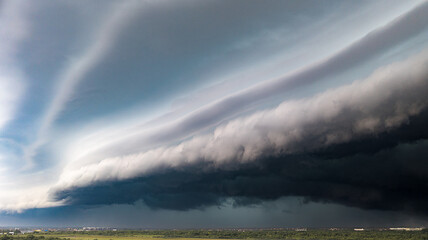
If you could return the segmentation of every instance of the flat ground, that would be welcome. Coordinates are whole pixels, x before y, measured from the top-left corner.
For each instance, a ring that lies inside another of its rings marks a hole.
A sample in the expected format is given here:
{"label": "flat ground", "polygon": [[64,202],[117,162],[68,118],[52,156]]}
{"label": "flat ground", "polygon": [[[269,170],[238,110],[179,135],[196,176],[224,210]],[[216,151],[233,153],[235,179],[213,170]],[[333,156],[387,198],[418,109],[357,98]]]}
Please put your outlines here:
{"label": "flat ground", "polygon": [[49,234],[49,236],[54,237],[65,239],[76,240],[179,240],[177,239],[184,240],[223,240],[225,239],[208,238],[210,239],[204,238],[172,238],[164,237],[161,235],[147,235],[125,236],[113,236],[91,235],[69,234]]}
{"label": "flat ground", "polygon": [[315,240],[380,240],[384,239],[393,240],[428,240],[428,232],[426,229],[421,231],[408,231],[372,230],[359,232],[348,229],[334,231],[326,230],[310,230],[301,232],[293,230],[162,230],[140,231],[129,230],[125,231],[98,231],[76,232],[47,232],[21,235],[5,238],[0,236],[0,240],[160,240],[164,239],[171,240],[202,240],[247,239],[256,240],[260,239],[273,240],[279,239],[284,240],[310,239]]}

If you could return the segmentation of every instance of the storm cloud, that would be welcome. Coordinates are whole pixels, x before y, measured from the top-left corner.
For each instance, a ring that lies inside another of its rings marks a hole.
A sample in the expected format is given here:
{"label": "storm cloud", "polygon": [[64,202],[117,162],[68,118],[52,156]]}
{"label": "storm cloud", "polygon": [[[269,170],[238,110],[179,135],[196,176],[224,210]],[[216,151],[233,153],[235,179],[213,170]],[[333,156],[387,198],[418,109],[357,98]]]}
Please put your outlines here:
{"label": "storm cloud", "polygon": [[[237,212],[266,216],[269,220],[263,226],[280,226],[284,216],[292,212],[309,224],[313,217],[335,208],[356,214],[363,212],[383,219],[395,214],[420,220],[427,219],[427,164],[425,159],[428,137],[426,124],[428,116],[428,2],[423,0],[388,0],[351,2],[334,0],[306,1],[205,1],[185,0],[178,3],[174,1],[130,0],[125,2],[105,1],[78,2],[69,0],[55,2],[42,0],[35,2],[7,0],[0,4],[0,187],[0,224],[15,218],[36,222],[32,215],[41,212],[46,222],[59,223],[63,213],[76,219],[93,214],[94,225],[104,216],[125,209],[121,216],[143,212],[162,218],[180,211],[175,222],[184,223],[185,218],[202,227],[210,226],[209,221],[195,221],[218,214],[226,218]],[[292,203],[284,212],[273,210],[276,203],[283,206]],[[248,227],[238,220],[241,216],[227,223]],[[153,227],[165,226],[160,219]],[[299,206],[307,210],[297,214]]]}
{"label": "storm cloud", "polygon": [[[214,165],[190,164],[182,168],[166,169],[150,176],[126,180],[100,183],[85,187],[61,192],[56,195],[60,199],[66,198],[73,205],[93,205],[123,203],[132,204],[141,199],[151,208],[162,209],[186,210],[194,208],[200,209],[211,205],[220,206],[228,199],[233,198],[236,206],[258,204],[266,200],[270,201],[286,196],[302,196],[308,201],[331,202],[366,209],[405,211],[424,215],[428,213],[428,209],[425,203],[428,199],[427,174],[425,166],[428,143],[424,139],[428,138],[428,130],[422,133],[417,130],[424,125],[428,117],[428,111],[421,115],[410,119],[409,124],[376,137],[377,148],[372,146],[373,138],[367,138],[302,154],[291,154],[273,158],[262,158],[252,162],[220,170]],[[350,151],[340,154],[343,156],[335,156],[337,149],[358,149],[358,153]]]}
{"label": "storm cloud", "polygon": [[[417,183],[423,181],[424,172],[415,175],[402,165],[416,166],[423,165],[426,142],[422,141],[415,146],[401,146],[402,143],[418,141],[427,137],[427,132],[423,130],[427,115],[426,108],[428,104],[428,59],[426,51],[403,62],[395,63],[377,70],[368,78],[309,98],[284,102],[275,109],[258,112],[247,117],[233,120],[214,129],[212,134],[197,136],[172,147],[160,148],[137,154],[103,160],[92,165],[71,165],[61,177],[56,190],[56,198],[78,204],[131,203],[143,198],[149,206],[174,209],[185,209],[221,203],[223,198],[236,197],[238,204],[250,203],[254,200],[276,199],[283,196],[303,196],[312,201],[330,201],[357,207],[378,209],[426,211],[423,203],[427,195],[426,187]],[[391,181],[393,175],[401,176],[397,182]]]}

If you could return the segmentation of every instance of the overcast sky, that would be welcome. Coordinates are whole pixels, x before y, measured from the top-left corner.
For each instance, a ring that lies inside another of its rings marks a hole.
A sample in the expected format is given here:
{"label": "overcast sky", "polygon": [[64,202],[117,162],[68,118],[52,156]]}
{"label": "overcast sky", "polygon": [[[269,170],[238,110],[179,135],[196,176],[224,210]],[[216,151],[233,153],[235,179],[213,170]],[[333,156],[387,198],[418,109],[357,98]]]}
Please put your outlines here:
{"label": "overcast sky", "polygon": [[339,1],[333,0],[278,1],[274,0],[197,1],[193,0],[171,1],[132,0],[120,1],[46,1],[0,0],[0,225],[101,226],[148,228],[243,227],[414,226],[428,225],[428,163],[425,157],[428,153],[428,34],[428,2],[420,0]]}

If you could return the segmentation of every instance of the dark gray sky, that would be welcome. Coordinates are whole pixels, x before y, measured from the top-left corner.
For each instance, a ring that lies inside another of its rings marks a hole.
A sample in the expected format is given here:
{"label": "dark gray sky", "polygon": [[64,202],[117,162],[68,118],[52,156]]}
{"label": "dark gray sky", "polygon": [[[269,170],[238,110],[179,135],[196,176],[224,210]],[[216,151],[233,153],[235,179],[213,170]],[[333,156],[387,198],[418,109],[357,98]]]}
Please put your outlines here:
{"label": "dark gray sky", "polygon": [[428,117],[428,2],[420,0],[404,1],[239,1],[66,1],[6,1],[0,1],[0,187],[0,225],[35,225],[58,226],[85,225],[152,228],[233,227],[298,227],[427,225],[428,176],[426,159],[428,130],[425,124]]}

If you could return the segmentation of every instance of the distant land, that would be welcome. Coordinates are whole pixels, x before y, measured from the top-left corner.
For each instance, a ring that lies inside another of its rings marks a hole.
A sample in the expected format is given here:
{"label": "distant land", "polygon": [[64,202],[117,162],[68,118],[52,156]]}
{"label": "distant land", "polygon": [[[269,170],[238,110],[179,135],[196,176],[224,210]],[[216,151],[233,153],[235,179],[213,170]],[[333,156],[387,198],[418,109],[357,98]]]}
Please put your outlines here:
{"label": "distant land", "polygon": [[130,230],[111,228],[84,227],[82,228],[51,228],[47,229],[41,228],[29,228],[25,229],[15,228],[8,229],[4,228],[0,230],[0,240],[140,240],[167,239],[186,240],[190,239],[195,240],[212,239],[291,239],[333,240],[382,239],[394,240],[419,239],[428,239],[428,229],[422,227],[416,228],[400,227],[402,228],[373,228],[369,229],[361,228],[337,228],[319,229],[297,228],[259,229],[200,229],[178,230],[174,229],[164,230]]}

